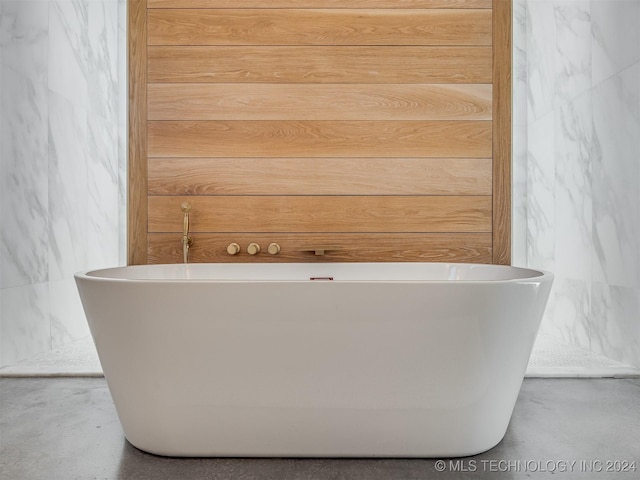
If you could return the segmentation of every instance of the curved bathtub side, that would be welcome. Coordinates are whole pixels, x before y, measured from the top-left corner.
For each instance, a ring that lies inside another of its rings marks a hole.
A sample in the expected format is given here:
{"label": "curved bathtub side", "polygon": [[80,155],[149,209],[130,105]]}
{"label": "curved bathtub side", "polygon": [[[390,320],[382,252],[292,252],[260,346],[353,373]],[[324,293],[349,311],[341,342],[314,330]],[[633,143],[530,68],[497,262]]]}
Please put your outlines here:
{"label": "curved bathtub side", "polygon": [[78,276],[78,286],[103,368],[127,438],[138,448],[165,456],[276,456],[435,457],[472,455],[493,447],[503,438],[515,403],[548,294],[550,280],[529,279],[518,283],[453,284],[408,282],[376,283],[296,282],[221,283],[217,282],[121,282]]}

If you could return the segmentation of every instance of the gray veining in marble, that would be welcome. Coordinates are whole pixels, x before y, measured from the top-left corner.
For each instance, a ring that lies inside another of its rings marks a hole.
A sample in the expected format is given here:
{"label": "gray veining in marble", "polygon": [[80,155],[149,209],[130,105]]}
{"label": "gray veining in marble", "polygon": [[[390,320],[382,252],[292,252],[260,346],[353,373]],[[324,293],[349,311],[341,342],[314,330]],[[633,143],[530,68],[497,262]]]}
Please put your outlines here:
{"label": "gray veining in marble", "polygon": [[556,24],[553,2],[544,0],[528,0],[527,5],[527,21],[526,25],[527,37],[526,47],[527,63],[527,83],[528,117],[531,121],[539,118],[550,112],[553,108],[555,77],[555,54]]}
{"label": "gray veining in marble", "polygon": [[[557,277],[540,331],[605,354],[618,361],[640,366],[639,332],[640,328],[640,207],[640,12],[640,0],[526,0],[526,51],[514,50],[514,55],[527,57],[514,60],[514,67],[523,62],[527,65],[526,82],[514,81],[514,103],[527,91],[527,113],[526,136],[514,128],[514,161],[520,162],[521,143],[526,141],[526,216],[517,211],[523,207],[514,200],[514,219],[526,218],[527,265],[555,271]],[[513,6],[517,25],[522,12]]]}
{"label": "gray veining in marble", "polygon": [[87,2],[72,0],[51,0],[50,9],[49,40],[50,44],[49,57],[49,87],[51,91],[60,95],[77,106],[88,108],[88,83],[89,57],[88,24]]}
{"label": "gray veining in marble", "polygon": [[49,136],[50,140],[50,160],[51,172],[49,176],[50,204],[50,233],[49,280],[54,281],[71,276],[86,265],[87,224],[88,218],[87,209],[88,199],[87,176],[89,152],[87,146],[87,111],[82,107],[78,107],[64,97],[52,91],[49,96],[50,114]]}
{"label": "gray veining in marble", "polygon": [[44,351],[51,348],[51,333],[48,319],[49,303],[49,297],[48,284],[42,283],[0,289],[0,305],[2,310],[0,327],[2,331],[0,338],[3,365],[15,359],[25,358],[36,352]]}
{"label": "gray veining in marble", "polygon": [[630,288],[600,283],[594,283],[592,289],[592,319],[590,323],[591,335],[591,348],[595,351],[628,364],[635,364],[640,354],[640,288]]}
{"label": "gray veining in marble", "polygon": [[640,288],[640,251],[638,247],[640,236],[640,226],[637,206],[640,205],[640,124],[640,62],[630,67],[595,86],[593,90],[593,118],[594,138],[593,149],[594,173],[593,180],[594,198],[594,227],[593,246],[594,280],[612,285]]}
{"label": "gray veining in marble", "polygon": [[77,289],[73,278],[66,278],[61,280],[49,282],[49,310],[51,345],[53,349],[76,341],[88,337],[90,334]]}
{"label": "gray veining in marble", "polygon": [[527,260],[528,264],[552,271],[556,268],[554,262],[556,213],[555,208],[555,158],[554,154],[555,120],[553,112],[531,123],[528,129],[527,186],[527,241],[528,247]]}
{"label": "gray veining in marble", "polygon": [[2,70],[2,82],[3,88],[0,92],[0,108],[3,112],[2,130],[0,134],[0,148],[2,152],[2,171],[0,201],[3,223],[0,233],[0,254],[3,259],[3,269],[0,273],[0,288],[8,288],[46,281],[48,270],[47,250],[48,246],[48,148],[46,131],[48,118],[46,82],[40,82],[5,65]]}
{"label": "gray veining in marble", "polygon": [[611,0],[603,1],[591,1],[592,33],[592,49],[593,53],[592,72],[592,80],[594,85],[614,75],[635,63],[640,62],[640,27],[640,2],[636,0]]}
{"label": "gray veining in marble", "polygon": [[554,2],[554,12],[556,39],[554,61],[554,106],[559,106],[588,90],[591,86],[591,35],[590,2],[579,0],[574,1],[562,1]]}
{"label": "gray veining in marble", "polygon": [[125,156],[126,128],[126,86],[121,83],[126,66],[124,31],[126,20],[125,0],[0,0],[0,239],[0,364],[6,364],[89,335],[73,280],[75,271],[120,264],[125,211],[123,191]]}
{"label": "gray veining in marble", "polygon": [[87,82],[90,87],[88,91],[90,110],[92,114],[108,122],[112,128],[116,128],[118,119],[118,96],[119,92],[118,79],[118,1],[103,2],[91,2],[87,4],[88,40],[88,55],[86,69]]}
{"label": "gray veining in marble", "polygon": [[4,67],[10,67],[16,72],[36,83],[46,82],[47,68],[49,2],[38,0],[2,0],[2,14],[0,44],[2,51],[2,62]]}
{"label": "gray veining in marble", "polygon": [[592,193],[591,188],[591,157],[592,125],[591,96],[585,93],[555,110],[555,160],[556,183],[555,188],[556,234],[554,260],[556,273],[569,278],[584,279],[590,276],[591,266]]}
{"label": "gray veining in marble", "polygon": [[118,181],[118,135],[117,120],[109,121],[97,116],[89,119],[88,132],[88,144],[93,163],[88,172],[88,186],[87,221],[84,226],[86,231],[86,264],[94,268],[105,268],[118,264],[119,226],[118,208],[105,209],[104,205],[118,205],[119,200]]}

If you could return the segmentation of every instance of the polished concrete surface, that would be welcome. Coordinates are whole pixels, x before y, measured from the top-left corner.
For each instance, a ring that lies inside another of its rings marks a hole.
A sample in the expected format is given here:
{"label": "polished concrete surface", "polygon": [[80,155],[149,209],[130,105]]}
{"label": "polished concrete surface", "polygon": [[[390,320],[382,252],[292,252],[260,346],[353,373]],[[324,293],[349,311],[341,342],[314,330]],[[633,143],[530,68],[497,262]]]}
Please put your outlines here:
{"label": "polished concrete surface", "polygon": [[137,450],[125,440],[105,381],[100,378],[2,378],[0,382],[0,480],[55,480],[126,479],[130,480],[251,479],[347,479],[386,480],[494,478],[512,479],[549,477],[565,479],[640,478],[640,378],[612,379],[525,379],[507,434],[498,446],[480,455],[459,459],[182,459],[159,457]]}

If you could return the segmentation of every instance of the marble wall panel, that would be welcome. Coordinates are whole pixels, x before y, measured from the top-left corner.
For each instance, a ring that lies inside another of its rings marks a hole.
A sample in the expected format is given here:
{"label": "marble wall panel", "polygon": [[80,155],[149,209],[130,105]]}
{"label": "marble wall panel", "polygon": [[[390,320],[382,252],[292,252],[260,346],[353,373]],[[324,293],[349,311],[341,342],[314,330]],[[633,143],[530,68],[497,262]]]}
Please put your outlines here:
{"label": "marble wall panel", "polygon": [[554,75],[554,106],[558,107],[590,89],[591,85],[591,33],[590,2],[582,0],[573,0],[569,1],[558,1],[553,4],[555,28]]}
{"label": "marble wall panel", "polygon": [[69,343],[88,337],[90,333],[76,286],[73,277],[65,277],[64,279],[50,282],[48,284],[50,304],[48,314],[49,314],[51,343],[52,348],[57,348]]}
{"label": "marble wall panel", "polygon": [[49,101],[50,113],[50,146],[49,150],[50,162],[49,184],[50,198],[50,231],[49,280],[55,281],[72,276],[76,272],[84,268],[87,259],[88,189],[88,151],[87,112],[85,108],[77,106],[56,92],[50,92]]}
{"label": "marble wall panel", "polygon": [[573,279],[589,280],[591,275],[592,205],[591,176],[591,161],[592,123],[591,96],[589,92],[585,93],[555,110],[555,135],[554,139],[555,151],[555,207],[556,211],[555,246],[555,272],[560,276]]}
{"label": "marble wall panel", "polygon": [[623,70],[640,60],[640,1],[636,0],[591,0],[592,36],[592,84],[597,84]]}
{"label": "marble wall panel", "polygon": [[2,168],[0,195],[0,206],[2,221],[0,232],[0,255],[2,259],[2,270],[0,274],[0,288],[7,288],[43,282],[47,280],[48,268],[48,224],[49,216],[48,193],[48,116],[46,83],[23,74],[4,64],[2,71],[2,89],[0,93],[0,108],[3,112],[0,145]]}
{"label": "marble wall panel", "polygon": [[638,366],[638,360],[640,356],[640,289],[624,287],[596,282],[592,284],[592,296],[590,325],[591,335],[591,348],[595,351],[623,363]]}
{"label": "marble wall panel", "polygon": [[49,89],[76,105],[88,109],[89,83],[88,72],[91,66],[89,61],[88,20],[87,2],[78,0],[50,0],[49,30],[49,41],[50,45],[48,63],[49,67]]}
{"label": "marble wall panel", "polygon": [[554,140],[556,131],[554,114],[551,112],[545,116],[532,123],[528,128],[527,183],[527,262],[529,266],[555,271],[555,232],[556,228],[555,187],[556,182]]}
{"label": "marble wall panel", "polygon": [[593,125],[594,139],[592,148],[594,211],[593,248],[594,281],[611,285],[640,289],[640,215],[640,143],[640,62],[594,86],[593,92]]}
{"label": "marble wall panel", "polygon": [[1,351],[0,365],[11,364],[28,357],[51,348],[51,333],[49,319],[49,299],[48,282],[40,283],[0,289],[1,322],[0,327],[2,333],[0,337]]}
{"label": "marble wall panel", "polygon": [[119,84],[126,71],[126,2],[121,0],[0,0],[0,338],[0,365],[17,362],[23,358],[78,339],[89,334],[73,280],[73,272],[117,264],[125,256],[118,251],[123,245],[124,187],[118,183],[124,181],[126,133],[126,85]]}
{"label": "marble wall panel", "polygon": [[[526,88],[527,94],[527,180],[526,184],[527,262],[529,266],[549,269],[557,275],[541,329],[568,342],[590,348],[614,359],[640,367],[638,293],[640,286],[640,114],[640,0],[526,0],[526,52],[518,54],[527,56]],[[523,86],[514,81],[514,88],[522,90]]]}

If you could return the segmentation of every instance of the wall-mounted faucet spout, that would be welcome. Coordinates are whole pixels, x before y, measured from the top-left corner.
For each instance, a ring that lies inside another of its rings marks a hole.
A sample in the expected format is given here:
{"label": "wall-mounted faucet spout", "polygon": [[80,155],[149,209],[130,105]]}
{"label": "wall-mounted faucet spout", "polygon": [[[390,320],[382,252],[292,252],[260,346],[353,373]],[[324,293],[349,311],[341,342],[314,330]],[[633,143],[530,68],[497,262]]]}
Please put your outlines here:
{"label": "wall-mounted faucet spout", "polygon": [[188,264],[188,257],[189,249],[193,242],[192,238],[189,235],[189,213],[192,207],[191,204],[185,202],[181,204],[181,209],[184,214],[183,223],[183,235],[182,239],[183,251],[183,262]]}

